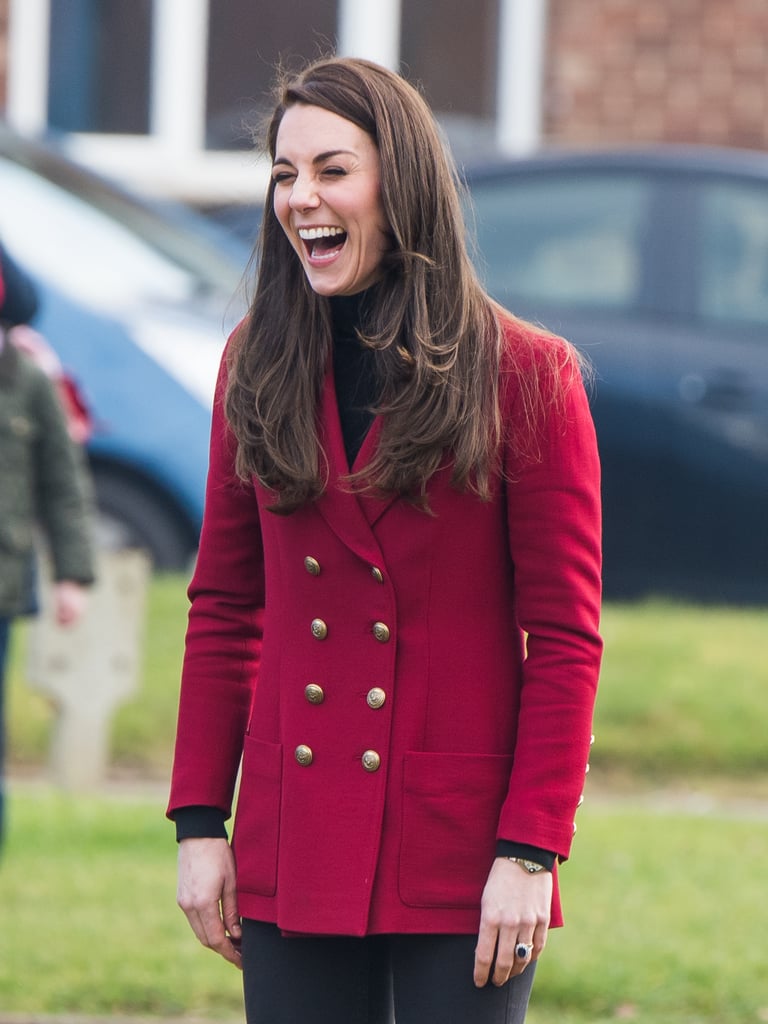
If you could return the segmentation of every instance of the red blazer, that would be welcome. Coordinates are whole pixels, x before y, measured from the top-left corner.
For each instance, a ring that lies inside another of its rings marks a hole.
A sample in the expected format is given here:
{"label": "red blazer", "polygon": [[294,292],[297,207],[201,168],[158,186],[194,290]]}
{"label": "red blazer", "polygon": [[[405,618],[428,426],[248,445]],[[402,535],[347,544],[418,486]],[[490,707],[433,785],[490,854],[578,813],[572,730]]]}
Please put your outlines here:
{"label": "red blazer", "polygon": [[[601,649],[598,627],[600,584],[599,468],[593,426],[580,379],[540,425],[537,457],[519,461],[509,450],[489,503],[452,488],[447,464],[428,484],[432,516],[402,500],[349,494],[337,482],[348,471],[330,370],[320,409],[322,441],[329,465],[329,486],[320,500],[284,517],[267,512],[271,492],[237,482],[233,468],[234,444],[221,412],[221,379],[214,413],[206,510],[197,565],[190,587],[191,602],[169,812],[187,805],[213,805],[229,813],[242,758],[234,837],[240,913],[295,932],[358,935],[389,932],[473,933],[479,922],[481,892],[494,857],[497,837],[546,848],[568,858],[587,761]],[[507,422],[519,415],[513,376],[504,377],[502,406]],[[353,467],[369,462],[382,425],[375,421]],[[504,329],[510,347],[533,329],[509,320]],[[552,924],[562,923],[556,885]]]}

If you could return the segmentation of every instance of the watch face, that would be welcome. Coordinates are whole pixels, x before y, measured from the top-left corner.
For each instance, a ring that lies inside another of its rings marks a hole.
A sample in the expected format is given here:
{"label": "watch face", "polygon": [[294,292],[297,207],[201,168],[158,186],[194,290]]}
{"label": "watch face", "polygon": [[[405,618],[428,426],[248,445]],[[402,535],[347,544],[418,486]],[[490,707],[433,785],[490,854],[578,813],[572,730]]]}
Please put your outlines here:
{"label": "watch face", "polygon": [[542,867],[544,866],[529,860],[522,860],[523,865],[529,873],[537,873],[545,869]]}

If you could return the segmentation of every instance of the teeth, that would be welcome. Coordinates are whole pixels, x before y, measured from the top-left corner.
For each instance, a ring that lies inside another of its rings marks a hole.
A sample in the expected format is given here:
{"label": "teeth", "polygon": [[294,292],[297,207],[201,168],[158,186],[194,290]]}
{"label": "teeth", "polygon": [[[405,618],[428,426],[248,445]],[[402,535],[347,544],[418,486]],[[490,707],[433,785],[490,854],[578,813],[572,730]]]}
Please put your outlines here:
{"label": "teeth", "polygon": [[314,228],[301,228],[298,232],[301,238],[308,241],[318,239],[324,237],[332,237],[338,235],[345,234],[342,228],[325,226]]}

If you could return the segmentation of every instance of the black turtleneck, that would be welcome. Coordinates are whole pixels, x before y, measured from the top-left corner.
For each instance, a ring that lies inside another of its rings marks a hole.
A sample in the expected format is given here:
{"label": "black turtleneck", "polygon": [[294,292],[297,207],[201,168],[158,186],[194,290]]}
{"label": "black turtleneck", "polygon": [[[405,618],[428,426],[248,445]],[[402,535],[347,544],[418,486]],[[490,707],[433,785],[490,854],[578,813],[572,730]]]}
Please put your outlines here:
{"label": "black turtleneck", "polygon": [[375,351],[362,343],[357,332],[363,321],[365,305],[369,290],[350,296],[335,296],[330,299],[333,335],[333,365],[335,389],[342,432],[349,468],[353,464],[373,420],[372,407],[377,400]]}

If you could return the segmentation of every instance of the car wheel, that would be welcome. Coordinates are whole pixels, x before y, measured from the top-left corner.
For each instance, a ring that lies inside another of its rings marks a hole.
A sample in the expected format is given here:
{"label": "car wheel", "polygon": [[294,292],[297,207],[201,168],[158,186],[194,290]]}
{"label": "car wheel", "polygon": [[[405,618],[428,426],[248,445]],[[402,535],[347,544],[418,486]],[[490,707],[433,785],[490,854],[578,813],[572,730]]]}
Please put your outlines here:
{"label": "car wheel", "polygon": [[141,481],[113,469],[96,466],[92,469],[97,509],[95,531],[97,543],[102,549],[117,550],[128,548],[141,548],[149,554],[156,569],[167,570],[187,569],[195,553],[196,543],[193,530],[187,519],[164,496]]}

